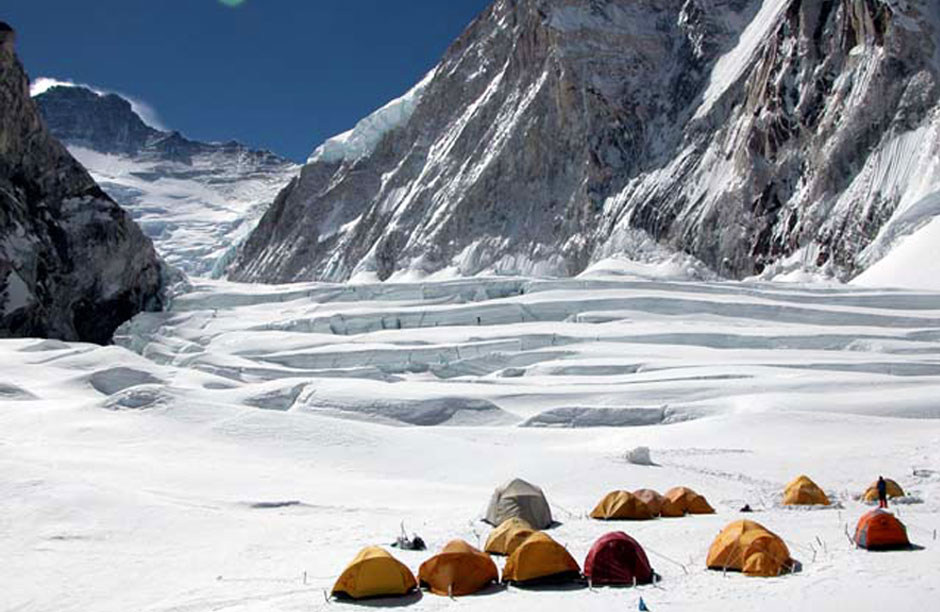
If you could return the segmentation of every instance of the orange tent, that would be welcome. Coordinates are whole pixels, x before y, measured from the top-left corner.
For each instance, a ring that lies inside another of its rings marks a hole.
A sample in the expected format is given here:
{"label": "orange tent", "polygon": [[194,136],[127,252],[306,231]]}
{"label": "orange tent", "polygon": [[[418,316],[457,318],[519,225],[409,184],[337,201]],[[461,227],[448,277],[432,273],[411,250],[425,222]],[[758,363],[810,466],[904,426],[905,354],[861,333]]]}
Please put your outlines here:
{"label": "orange tent", "polygon": [[332,595],[344,595],[356,599],[385,596],[401,596],[416,588],[417,582],[411,570],[382,548],[376,547],[367,547],[360,552],[343,572],[333,587]]}
{"label": "orange tent", "polygon": [[[886,485],[886,492],[888,498],[904,497],[905,494],[902,488],[896,481],[889,479],[885,479]],[[863,495],[864,502],[878,502],[879,498],[878,493],[878,482],[876,481],[870,485]]]}
{"label": "orange tent", "polygon": [[462,540],[454,540],[447,544],[439,554],[427,560],[420,566],[418,578],[421,585],[429,588],[431,592],[440,595],[450,595],[457,596],[471,594],[498,580],[498,571],[496,565],[489,556]]}
{"label": "orange tent", "polygon": [[524,541],[509,557],[503,570],[503,582],[526,584],[545,582],[561,582],[580,577],[580,567],[567,550],[543,532],[536,532]]}
{"label": "orange tent", "polygon": [[487,553],[499,555],[511,555],[518,546],[535,531],[529,523],[522,519],[514,517],[505,521],[493,530],[491,532],[488,538],[484,549]]}
{"label": "orange tent", "polygon": [[904,524],[892,514],[880,508],[871,511],[862,516],[858,523],[855,536],[857,546],[870,550],[887,550],[911,547]]}
{"label": "orange tent", "polygon": [[626,491],[615,491],[606,495],[597,505],[591,513],[591,518],[602,520],[648,520],[655,517],[648,505],[631,493]]}
{"label": "orange tent", "polygon": [[666,492],[665,496],[675,507],[677,511],[689,514],[714,514],[715,510],[710,505],[704,496],[687,487],[675,487]]}
{"label": "orange tent", "polygon": [[801,475],[786,486],[784,494],[783,505],[830,505],[830,501],[825,493],[818,485],[805,475]]}
{"label": "orange tent", "polygon": [[654,516],[669,517],[683,517],[685,513],[681,510],[670,500],[656,491],[651,489],[640,489],[633,492],[638,499],[646,504]]}
{"label": "orange tent", "polygon": [[776,576],[792,567],[789,550],[781,538],[756,522],[743,520],[731,523],[719,534],[711,546],[708,554],[707,565],[708,569],[739,571],[751,576]]}

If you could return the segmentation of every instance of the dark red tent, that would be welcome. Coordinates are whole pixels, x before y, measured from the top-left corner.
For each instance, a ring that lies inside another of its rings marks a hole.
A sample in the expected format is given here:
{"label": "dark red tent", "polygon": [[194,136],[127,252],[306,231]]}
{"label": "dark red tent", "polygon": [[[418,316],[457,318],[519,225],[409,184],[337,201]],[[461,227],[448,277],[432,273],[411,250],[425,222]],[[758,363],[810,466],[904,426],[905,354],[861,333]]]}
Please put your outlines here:
{"label": "dark red tent", "polygon": [[644,550],[633,538],[622,532],[612,532],[603,536],[596,541],[587,555],[584,566],[584,575],[594,584],[615,584],[620,585],[639,584],[652,583],[654,574]]}

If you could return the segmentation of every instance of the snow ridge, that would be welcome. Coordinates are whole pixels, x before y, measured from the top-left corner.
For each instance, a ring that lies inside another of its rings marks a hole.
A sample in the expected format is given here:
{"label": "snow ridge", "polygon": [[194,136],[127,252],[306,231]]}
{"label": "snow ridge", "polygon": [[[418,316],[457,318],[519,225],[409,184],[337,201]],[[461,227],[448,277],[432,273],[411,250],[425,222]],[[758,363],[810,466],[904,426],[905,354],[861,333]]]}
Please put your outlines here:
{"label": "snow ridge", "polygon": [[410,90],[363,119],[352,129],[329,139],[316,148],[307,161],[308,164],[317,163],[355,162],[371,154],[388,133],[405,124],[411,117],[424,91],[435,75],[436,70],[432,69]]}
{"label": "snow ridge", "polygon": [[713,67],[708,86],[702,96],[703,100],[696,112],[694,118],[699,119],[707,115],[711,108],[733,83],[740,79],[748,68],[760,47],[766,40],[772,28],[776,26],[783,11],[787,9],[792,0],[763,0],[760,10],[754,19],[743,32],[738,43],[732,50],[720,57]]}

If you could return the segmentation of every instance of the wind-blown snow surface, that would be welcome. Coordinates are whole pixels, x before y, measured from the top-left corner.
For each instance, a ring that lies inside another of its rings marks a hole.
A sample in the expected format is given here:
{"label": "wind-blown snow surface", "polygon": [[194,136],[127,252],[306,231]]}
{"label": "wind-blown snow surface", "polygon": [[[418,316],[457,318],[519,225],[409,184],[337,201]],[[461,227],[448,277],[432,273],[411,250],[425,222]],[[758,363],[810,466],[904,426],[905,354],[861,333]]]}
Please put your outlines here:
{"label": "wind-blown snow surface", "polygon": [[[931,609],[940,583],[940,546],[932,534],[940,520],[940,294],[910,291],[656,280],[656,267],[607,264],[572,280],[476,279],[424,284],[255,286],[206,281],[176,301],[172,312],[141,315],[120,331],[121,348],[32,340],[0,341],[0,549],[10,568],[4,581],[3,609],[26,611],[326,610],[323,592],[362,545],[392,542],[402,521],[429,541],[429,553],[396,552],[413,570],[451,538],[483,539],[489,529],[477,520],[494,486],[517,474],[543,486],[560,525],[551,531],[581,562],[595,537],[623,528],[645,546],[663,583],[637,589],[499,590],[457,603],[428,594],[406,600],[418,611],[469,605],[482,610],[634,610],[641,594],[652,610]],[[703,562],[711,540],[745,502],[759,510],[753,517],[781,535],[803,567],[802,573],[770,580],[706,571]],[[879,473],[898,479],[916,502],[897,507],[922,551],[872,554],[854,549],[844,534],[867,508],[854,499]],[[681,485],[699,489],[719,511],[715,516],[620,524],[593,522],[585,514],[610,489]],[[809,473],[841,506],[803,512],[779,506],[782,486],[799,473]],[[650,446],[655,467],[629,465],[622,454],[638,446]]]}

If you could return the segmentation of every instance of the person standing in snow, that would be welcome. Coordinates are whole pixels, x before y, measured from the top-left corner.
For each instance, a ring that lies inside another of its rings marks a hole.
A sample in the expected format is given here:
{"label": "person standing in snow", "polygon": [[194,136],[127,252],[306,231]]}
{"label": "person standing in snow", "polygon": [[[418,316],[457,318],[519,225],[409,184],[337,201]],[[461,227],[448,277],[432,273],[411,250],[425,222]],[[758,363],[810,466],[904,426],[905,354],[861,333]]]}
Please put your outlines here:
{"label": "person standing in snow", "polygon": [[879,503],[879,508],[887,509],[888,506],[887,501],[887,486],[883,476],[879,476],[877,484],[877,488]]}

